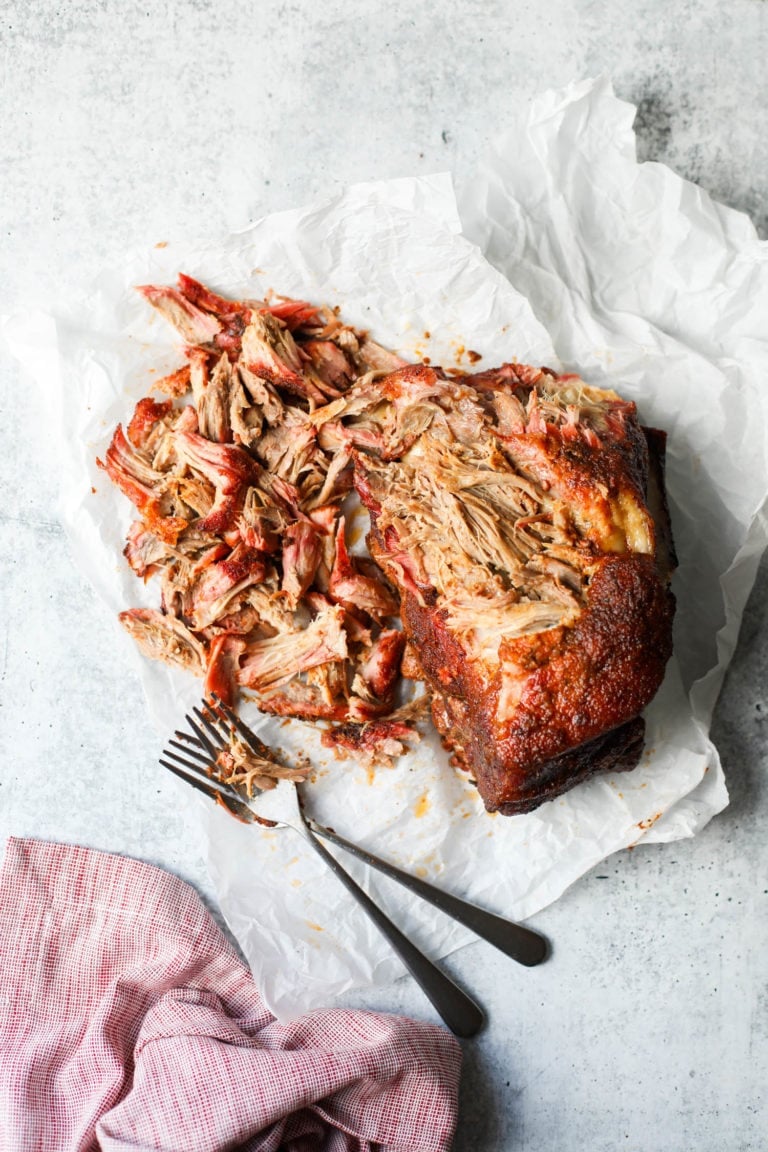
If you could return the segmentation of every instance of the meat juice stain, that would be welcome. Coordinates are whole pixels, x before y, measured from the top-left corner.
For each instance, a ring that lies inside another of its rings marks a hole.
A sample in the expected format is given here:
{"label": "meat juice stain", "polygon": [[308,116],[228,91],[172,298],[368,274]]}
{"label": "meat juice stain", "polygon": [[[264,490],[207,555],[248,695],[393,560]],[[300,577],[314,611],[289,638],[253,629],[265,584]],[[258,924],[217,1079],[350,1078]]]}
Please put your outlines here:
{"label": "meat juice stain", "polygon": [[431,806],[431,802],[429,798],[429,794],[425,792],[418,800],[414,809],[414,814],[416,818],[421,818],[428,812]]}

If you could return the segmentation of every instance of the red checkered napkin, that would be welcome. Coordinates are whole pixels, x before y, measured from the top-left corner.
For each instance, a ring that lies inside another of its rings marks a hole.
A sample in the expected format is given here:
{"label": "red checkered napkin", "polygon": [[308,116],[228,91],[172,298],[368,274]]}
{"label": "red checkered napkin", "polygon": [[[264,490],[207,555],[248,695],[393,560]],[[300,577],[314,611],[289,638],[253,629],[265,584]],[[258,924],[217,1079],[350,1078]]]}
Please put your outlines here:
{"label": "red checkered napkin", "polygon": [[289,1025],[278,1024],[265,1008],[250,975],[188,884],[141,862],[80,848],[11,838],[0,874],[0,1147],[5,1152],[84,1152],[91,1149],[176,1152],[310,1150],[440,1152],[449,1148],[455,1127],[460,1054],[456,1041],[443,1029],[398,1017],[338,1009],[314,1012]]}

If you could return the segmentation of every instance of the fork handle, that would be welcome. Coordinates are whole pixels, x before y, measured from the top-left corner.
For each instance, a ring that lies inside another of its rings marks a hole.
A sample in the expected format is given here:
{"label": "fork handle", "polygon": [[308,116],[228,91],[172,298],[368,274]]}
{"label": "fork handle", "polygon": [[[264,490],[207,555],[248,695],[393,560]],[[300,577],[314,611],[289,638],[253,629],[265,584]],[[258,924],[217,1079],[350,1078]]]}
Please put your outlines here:
{"label": "fork handle", "polygon": [[548,955],[548,943],[545,937],[530,929],[489,912],[438,888],[390,864],[313,821],[308,821],[312,832],[327,839],[399,883],[418,896],[472,930],[478,936],[484,939],[519,963],[531,967],[540,963]]}
{"label": "fork handle", "polygon": [[306,838],[376,925],[405,965],[451,1031],[459,1037],[473,1037],[483,1026],[485,1018],[481,1008],[407,938],[358,885],[333,856],[311,833]]}

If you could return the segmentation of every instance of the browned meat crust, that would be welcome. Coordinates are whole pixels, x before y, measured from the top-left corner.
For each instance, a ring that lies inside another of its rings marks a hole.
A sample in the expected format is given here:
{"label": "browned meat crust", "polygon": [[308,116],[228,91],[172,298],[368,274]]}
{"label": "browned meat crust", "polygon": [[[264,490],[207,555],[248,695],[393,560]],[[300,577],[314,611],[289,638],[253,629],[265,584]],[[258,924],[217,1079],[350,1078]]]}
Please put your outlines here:
{"label": "browned meat crust", "polygon": [[[531,768],[527,774],[523,774],[515,800],[490,808],[507,816],[531,811],[594,775],[610,772],[628,771],[636,767],[643,750],[645,726],[643,717],[636,717],[624,725]],[[466,741],[471,729],[469,723],[469,706],[464,702],[435,693],[432,702],[432,717],[447,750],[453,753],[452,761],[457,767],[469,769]],[[471,745],[477,743],[470,736]]]}
{"label": "browned meat crust", "polygon": [[[423,606],[406,590],[400,607],[405,631],[417,651],[426,680],[434,690],[432,718],[456,764],[472,773],[487,809],[509,815],[529,811],[595,773],[635,768],[642,752],[644,724],[637,716],[657,692],[670,653],[674,599],[657,573],[651,556],[606,556],[591,579],[586,608],[573,627],[543,631],[508,642],[505,648],[505,673],[511,670],[526,683],[520,702],[509,721],[498,723],[497,714],[502,675],[501,669],[486,681],[467,660],[465,651],[446,626],[438,604]],[[369,542],[374,555],[382,553],[374,532]]]}
{"label": "browned meat crust", "polygon": [[[478,654],[450,618],[451,584],[438,589],[424,574],[424,550],[414,550],[410,565],[403,566],[400,534],[407,520],[404,503],[391,510],[387,487],[368,460],[357,458],[356,483],[373,516],[369,544],[372,554],[401,589],[401,614],[406,634],[433,692],[433,719],[456,763],[473,774],[487,809],[508,814],[527,812],[597,772],[626,770],[635,766],[642,751],[644,723],[638,716],[659,688],[671,650],[674,599],[667,585],[674,557],[663,491],[663,434],[639,429],[632,406],[623,405],[621,428],[602,424],[600,434],[566,443],[549,429],[514,432],[507,459],[535,485],[570,509],[573,541],[569,562],[583,577],[579,607],[553,626],[501,635],[495,655]],[[515,595],[514,611],[531,595],[535,607],[555,589],[531,582],[530,559],[524,571],[506,573]],[[476,635],[482,633],[490,608],[478,612]],[[446,532],[439,564],[444,566],[451,544]],[[414,503],[410,511],[414,520],[423,513]],[[647,502],[654,503],[655,523],[650,517]]]}

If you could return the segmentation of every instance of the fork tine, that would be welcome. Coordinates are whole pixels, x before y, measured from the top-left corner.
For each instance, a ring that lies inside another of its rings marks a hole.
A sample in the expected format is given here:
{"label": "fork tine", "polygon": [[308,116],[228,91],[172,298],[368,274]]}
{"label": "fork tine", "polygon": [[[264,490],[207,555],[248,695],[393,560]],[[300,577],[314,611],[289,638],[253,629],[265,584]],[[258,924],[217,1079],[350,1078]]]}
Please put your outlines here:
{"label": "fork tine", "polygon": [[180,768],[160,758],[159,763],[178,777],[191,785],[213,800],[217,799],[217,792],[214,787],[191,773],[186,773]]}
{"label": "fork tine", "polygon": [[191,785],[216,803],[223,805],[230,814],[243,823],[252,823],[254,819],[252,814],[245,803],[233,790],[217,781],[208,777],[202,778],[193,769],[188,773],[160,758],[160,764],[185,782]]}
{"label": "fork tine", "polygon": [[178,739],[187,743],[192,744],[198,747],[202,747],[202,740],[197,736],[181,730],[176,730],[174,734]]}
{"label": "fork tine", "polygon": [[[185,750],[192,750],[191,746],[193,746],[200,750],[204,751],[205,747],[203,744],[201,739],[194,735],[189,735],[179,732],[175,734],[185,739]],[[208,760],[211,758],[207,757],[205,758]]]}
{"label": "fork tine", "polygon": [[213,782],[217,788],[228,788],[233,791],[230,785],[211,776],[210,771],[203,766],[173,752],[166,748],[163,754],[168,758],[181,765],[186,769],[200,777]]}
{"label": "fork tine", "polygon": [[[207,750],[212,759],[215,761],[219,751],[211,742],[206,734],[189,714],[185,714],[185,719],[200,745]],[[193,709],[196,713],[198,709]]]}
{"label": "fork tine", "polygon": [[[193,711],[218,746],[218,751],[228,748],[228,741],[223,738],[219,730],[208,716],[202,711],[196,707],[193,707]],[[214,759],[216,758],[216,752]]]}
{"label": "fork tine", "polygon": [[211,697],[219,710],[256,754],[267,757],[270,755],[270,751],[264,743],[237,715],[233,710],[220,699],[216,693],[211,693]]}
{"label": "fork tine", "polygon": [[[184,776],[192,782],[192,777],[201,784],[208,794],[213,793],[243,806],[243,798],[234,786],[211,775],[198,765],[165,749],[164,755],[185,769]],[[173,766],[162,760],[162,764],[173,771]]]}
{"label": "fork tine", "polygon": [[209,757],[189,746],[189,744],[169,739],[168,744],[173,747],[198,761],[204,766],[209,769],[215,770],[217,766]]}

